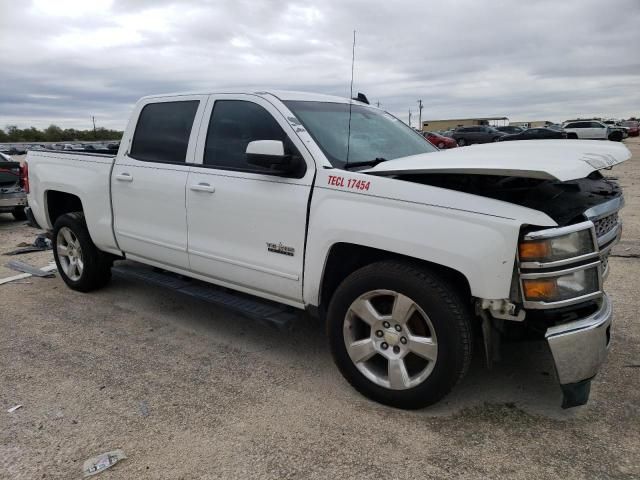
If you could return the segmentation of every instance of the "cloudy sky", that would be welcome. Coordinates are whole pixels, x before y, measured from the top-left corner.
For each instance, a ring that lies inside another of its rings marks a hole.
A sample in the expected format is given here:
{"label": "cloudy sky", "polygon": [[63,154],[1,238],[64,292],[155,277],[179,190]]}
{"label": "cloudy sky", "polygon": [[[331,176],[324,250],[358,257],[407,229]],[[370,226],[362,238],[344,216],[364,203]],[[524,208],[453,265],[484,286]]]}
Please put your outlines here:
{"label": "cloudy sky", "polygon": [[140,96],[164,92],[266,88],[303,90],[349,96],[352,31],[357,30],[355,89],[406,121],[409,109],[414,112],[413,125],[417,125],[417,99],[424,100],[423,119],[455,118],[471,116],[508,116],[512,120],[548,119],[558,121],[579,116],[627,117],[640,114],[640,0],[426,0],[420,1],[348,0],[299,1],[269,0],[197,1],[143,0],[0,0],[0,129],[8,125],[45,127],[53,122],[63,127],[90,128],[90,115],[94,115],[99,126],[123,129],[133,104]]}

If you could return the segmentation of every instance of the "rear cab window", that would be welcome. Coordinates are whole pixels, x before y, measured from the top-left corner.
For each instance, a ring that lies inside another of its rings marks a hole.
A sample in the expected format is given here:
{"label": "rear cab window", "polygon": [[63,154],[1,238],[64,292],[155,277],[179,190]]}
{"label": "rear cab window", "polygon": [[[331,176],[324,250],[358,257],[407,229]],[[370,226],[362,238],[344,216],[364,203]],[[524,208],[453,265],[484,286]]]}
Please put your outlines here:
{"label": "rear cab window", "polygon": [[185,100],[150,103],[143,107],[138,119],[133,138],[129,156],[137,160],[152,162],[169,163],[185,163],[190,137],[200,100]]}

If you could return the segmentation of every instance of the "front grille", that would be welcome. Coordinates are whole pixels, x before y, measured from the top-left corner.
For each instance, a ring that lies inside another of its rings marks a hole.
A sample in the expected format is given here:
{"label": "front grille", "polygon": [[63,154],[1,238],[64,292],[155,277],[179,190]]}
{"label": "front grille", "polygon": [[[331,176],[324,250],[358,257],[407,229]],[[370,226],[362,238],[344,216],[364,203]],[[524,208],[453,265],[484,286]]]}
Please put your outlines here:
{"label": "front grille", "polygon": [[607,216],[606,216],[594,221],[596,236],[600,237],[606,234],[612,230],[617,226],[618,222],[618,213],[616,212]]}

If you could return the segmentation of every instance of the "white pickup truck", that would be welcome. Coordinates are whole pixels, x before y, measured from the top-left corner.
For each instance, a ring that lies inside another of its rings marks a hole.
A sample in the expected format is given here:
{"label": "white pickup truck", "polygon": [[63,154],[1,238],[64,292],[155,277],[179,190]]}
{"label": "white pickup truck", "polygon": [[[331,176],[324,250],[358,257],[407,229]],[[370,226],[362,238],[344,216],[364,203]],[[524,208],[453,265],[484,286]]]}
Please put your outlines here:
{"label": "white pickup truck", "polygon": [[625,145],[611,142],[557,140],[499,143],[440,151],[392,115],[361,102],[329,96],[290,92],[183,94],[145,97],[137,103],[115,156],[86,153],[43,151],[28,153],[29,218],[53,233],[54,253],[61,276],[70,288],[87,293],[108,283],[114,260],[123,259],[156,267],[184,283],[185,279],[238,296],[240,309],[246,299],[295,311],[306,311],[324,320],[337,368],[356,389],[376,401],[402,408],[418,408],[434,403],[448,393],[467,371],[475,342],[481,346],[489,362],[495,358],[501,339],[525,335],[547,340],[564,395],[564,408],[586,403],[591,381],[605,359],[609,344],[612,306],[603,289],[609,251],[622,233],[617,211],[624,205],[620,186],[599,173],[631,157]]}

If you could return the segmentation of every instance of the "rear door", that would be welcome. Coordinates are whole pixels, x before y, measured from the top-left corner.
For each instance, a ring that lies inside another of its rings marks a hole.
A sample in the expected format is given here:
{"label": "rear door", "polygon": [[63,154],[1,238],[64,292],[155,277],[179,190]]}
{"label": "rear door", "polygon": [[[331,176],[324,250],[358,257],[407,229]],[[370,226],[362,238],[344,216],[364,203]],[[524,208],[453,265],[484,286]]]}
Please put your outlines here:
{"label": "rear door", "polygon": [[122,139],[129,148],[121,149],[113,169],[111,181],[115,236],[119,246],[130,258],[159,263],[188,270],[186,207],[185,191],[189,168],[189,163],[193,161],[198,128],[206,103],[207,96],[178,96],[149,100],[138,105],[132,119],[138,119],[126,129],[134,135]]}
{"label": "rear door", "polygon": [[[186,192],[189,230],[189,254],[192,271],[207,277],[213,282],[294,305],[302,302],[302,279],[307,212],[315,169],[313,159],[281,112],[269,102],[255,95],[214,95],[210,99],[199,136],[196,163],[189,173]],[[267,169],[247,164],[245,152],[247,144],[255,140],[283,140],[286,153],[299,157],[305,166],[297,175],[288,177],[276,175]]]}
{"label": "rear door", "polygon": [[608,131],[607,126],[599,122],[589,122],[590,126],[589,130],[590,134],[590,138],[599,139],[607,139],[607,133]]}

